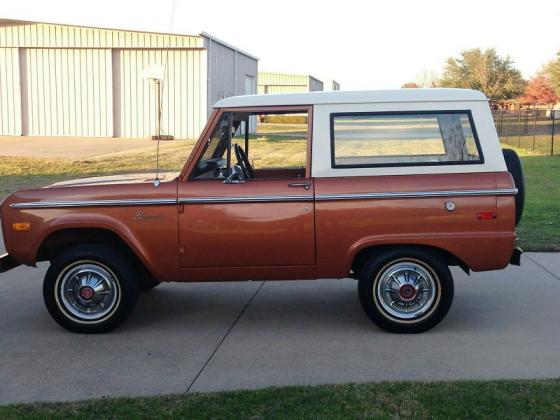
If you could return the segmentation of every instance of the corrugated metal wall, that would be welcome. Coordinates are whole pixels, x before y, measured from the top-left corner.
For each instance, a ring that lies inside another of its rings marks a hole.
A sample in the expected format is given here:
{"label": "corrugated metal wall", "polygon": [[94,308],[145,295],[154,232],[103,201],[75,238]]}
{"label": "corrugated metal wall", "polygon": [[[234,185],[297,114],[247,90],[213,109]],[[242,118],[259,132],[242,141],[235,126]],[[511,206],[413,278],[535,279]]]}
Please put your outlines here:
{"label": "corrugated metal wall", "polygon": [[309,88],[308,85],[308,76],[303,75],[279,73],[263,72],[259,72],[258,79],[258,93],[261,94],[288,93],[292,93],[307,92]]}
{"label": "corrugated metal wall", "polygon": [[208,87],[208,112],[211,112],[212,105],[217,101],[226,97],[246,94],[247,82],[246,76],[253,77],[253,92],[256,92],[256,83],[258,71],[258,61],[254,58],[246,55],[212,38],[205,38],[205,46],[208,51],[208,61],[209,79],[211,82]]}
{"label": "corrugated metal wall", "polygon": [[271,94],[294,93],[302,93],[310,91],[307,85],[299,85],[293,86],[295,85],[286,86],[268,85],[264,86],[259,84],[258,94]]}
{"label": "corrugated metal wall", "polygon": [[261,94],[288,93],[297,93],[313,91],[319,91],[323,90],[323,83],[319,80],[306,75],[264,72],[259,72],[258,79],[258,93]]}
{"label": "corrugated metal wall", "polygon": [[[144,70],[151,64],[168,62],[167,77],[164,84],[162,125],[164,133],[180,138],[196,138],[203,128],[207,118],[207,71],[208,61],[203,37],[159,34],[0,20],[0,135],[135,137],[147,137],[155,133],[155,90],[148,80],[144,79]],[[222,72],[233,73],[232,68],[218,60],[216,67]]]}
{"label": "corrugated metal wall", "polygon": [[120,99],[120,124],[118,128],[118,135],[124,137],[146,137],[155,133],[156,123],[156,92],[154,83],[147,80],[143,77],[144,70],[151,64],[159,64],[164,65],[167,61],[166,78],[162,91],[163,112],[162,117],[162,134],[169,134],[177,138],[196,138],[203,128],[207,119],[206,110],[207,58],[205,50],[120,50],[119,55],[119,79],[117,85],[121,87],[118,95]]}
{"label": "corrugated metal wall", "polygon": [[0,134],[13,135],[21,135],[21,95],[19,75],[19,57],[17,48],[0,48]]}
{"label": "corrugated metal wall", "polygon": [[162,48],[166,47],[177,48],[203,48],[203,38],[196,36],[163,34],[118,30],[39,23],[10,21],[0,19],[0,47],[35,47],[58,48]]}
{"label": "corrugated metal wall", "polygon": [[111,49],[74,49],[26,48],[24,58],[25,62],[22,66],[27,93],[26,97],[27,111],[23,115],[23,134],[37,136],[94,136],[109,137],[113,135],[112,104],[112,78]]}
{"label": "corrugated metal wall", "polygon": [[310,92],[317,91],[323,91],[323,82],[313,77],[309,76],[309,90]]}

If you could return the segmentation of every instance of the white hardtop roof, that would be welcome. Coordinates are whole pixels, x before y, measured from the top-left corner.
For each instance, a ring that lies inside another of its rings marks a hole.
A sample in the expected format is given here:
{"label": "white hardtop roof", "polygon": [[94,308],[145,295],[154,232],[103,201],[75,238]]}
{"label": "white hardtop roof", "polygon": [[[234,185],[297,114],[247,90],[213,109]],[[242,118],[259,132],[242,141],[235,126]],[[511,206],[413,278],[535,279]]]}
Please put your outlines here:
{"label": "white hardtop roof", "polygon": [[372,103],[417,102],[441,102],[488,101],[485,95],[478,91],[467,89],[431,88],[427,89],[409,89],[362,91],[325,91],[290,94],[277,94],[249,95],[230,97],[220,100],[214,104],[214,108],[237,107],[265,106],[300,105],[331,104]]}

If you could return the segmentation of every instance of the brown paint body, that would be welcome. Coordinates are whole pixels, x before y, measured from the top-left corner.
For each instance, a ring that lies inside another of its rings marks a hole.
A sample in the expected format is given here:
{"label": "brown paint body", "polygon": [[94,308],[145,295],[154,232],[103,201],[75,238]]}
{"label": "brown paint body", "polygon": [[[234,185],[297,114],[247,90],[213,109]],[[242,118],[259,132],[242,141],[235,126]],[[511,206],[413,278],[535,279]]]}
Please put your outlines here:
{"label": "brown paint body", "polygon": [[[515,205],[513,196],[476,196],[327,200],[315,201],[314,195],[397,192],[418,192],[513,188],[514,184],[510,173],[487,173],[321,178],[311,179],[311,124],[309,124],[307,166],[304,170],[282,170],[282,175],[294,178],[273,179],[274,171],[261,171],[261,179],[249,180],[244,184],[224,184],[219,180],[191,180],[187,179],[220,115],[228,109],[214,112],[179,177],[155,187],[150,183],[45,188],[20,191],[8,197],[1,208],[2,224],[6,248],[12,257],[23,264],[35,265],[41,245],[49,236],[64,229],[93,228],[109,230],[120,237],[159,281],[210,281],[278,279],[336,278],[349,276],[353,259],[360,251],[373,246],[406,244],[435,247],[449,252],[474,271],[501,269],[508,265],[515,243]],[[19,209],[9,208],[10,204],[24,202],[126,200],[177,200],[167,204]],[[191,200],[211,197],[232,198],[279,197],[296,197],[294,201],[195,203]],[[260,111],[301,110],[309,113],[312,122],[312,107],[267,108]],[[12,223],[29,222],[32,228],[27,232],[13,232]],[[479,220],[476,214],[487,211],[496,212],[496,219]],[[447,211],[444,204],[451,199],[456,205],[455,211]],[[309,183],[308,189],[296,184]],[[181,205],[182,199],[191,201]]]}

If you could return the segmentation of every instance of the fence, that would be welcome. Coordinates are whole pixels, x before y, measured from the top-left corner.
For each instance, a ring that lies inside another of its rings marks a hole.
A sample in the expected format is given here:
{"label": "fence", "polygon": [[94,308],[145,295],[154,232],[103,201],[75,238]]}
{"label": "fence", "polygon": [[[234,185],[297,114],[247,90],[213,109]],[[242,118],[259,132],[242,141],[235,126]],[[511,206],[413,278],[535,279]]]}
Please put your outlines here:
{"label": "fence", "polygon": [[496,110],[492,112],[496,128],[499,136],[502,143],[522,148],[549,155],[560,154],[560,146],[555,144],[555,137],[560,136],[559,129],[560,110],[534,110],[523,109],[519,110]]}

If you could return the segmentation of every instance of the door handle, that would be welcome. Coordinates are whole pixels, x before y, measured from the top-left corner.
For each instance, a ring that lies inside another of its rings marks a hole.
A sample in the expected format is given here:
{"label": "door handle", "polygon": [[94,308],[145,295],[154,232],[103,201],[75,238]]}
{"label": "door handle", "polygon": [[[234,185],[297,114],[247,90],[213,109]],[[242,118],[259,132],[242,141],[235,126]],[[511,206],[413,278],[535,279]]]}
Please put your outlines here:
{"label": "door handle", "polygon": [[306,190],[309,190],[311,185],[309,182],[296,182],[294,183],[289,183],[288,186],[293,188],[302,187]]}

